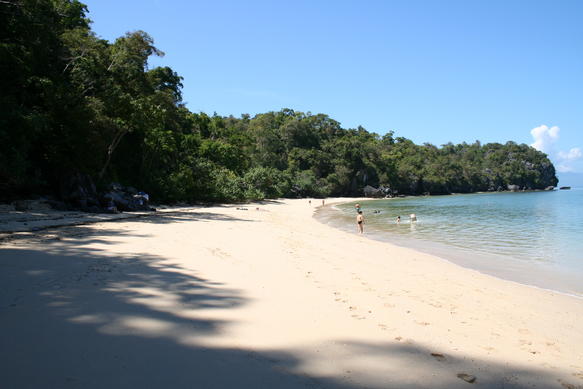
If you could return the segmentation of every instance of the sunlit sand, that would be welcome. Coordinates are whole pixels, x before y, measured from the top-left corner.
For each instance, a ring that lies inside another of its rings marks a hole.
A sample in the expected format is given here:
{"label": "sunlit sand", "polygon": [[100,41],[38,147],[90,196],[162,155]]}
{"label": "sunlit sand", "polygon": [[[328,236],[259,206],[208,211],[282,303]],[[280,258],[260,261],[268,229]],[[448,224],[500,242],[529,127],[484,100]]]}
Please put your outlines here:
{"label": "sunlit sand", "polygon": [[[583,386],[583,300],[494,278],[419,252],[368,239],[355,233],[343,232],[317,222],[311,215],[321,200],[278,200],[240,206],[193,207],[146,217],[37,231],[34,235],[3,240],[0,252],[0,311],[2,383],[8,388],[69,388],[206,387],[443,388],[555,388]],[[327,199],[327,206],[343,199]]]}

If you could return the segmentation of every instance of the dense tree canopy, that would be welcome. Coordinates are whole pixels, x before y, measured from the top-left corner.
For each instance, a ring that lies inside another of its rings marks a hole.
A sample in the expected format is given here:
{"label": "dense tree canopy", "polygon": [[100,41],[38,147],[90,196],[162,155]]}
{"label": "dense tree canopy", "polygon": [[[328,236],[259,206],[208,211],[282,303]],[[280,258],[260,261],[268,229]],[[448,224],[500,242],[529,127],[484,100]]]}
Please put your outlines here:
{"label": "dense tree canopy", "polygon": [[238,118],[190,112],[182,103],[182,78],[169,67],[148,68],[148,57],[163,54],[144,31],[130,32],[111,43],[99,38],[91,31],[86,6],[76,0],[9,0],[0,2],[0,201],[44,192],[57,194],[61,181],[75,172],[86,174],[102,186],[114,181],[144,189],[159,201],[229,201],[294,196],[361,195],[363,186],[387,186],[399,194],[440,194],[505,189],[508,184],[535,189],[557,184],[554,167],[546,155],[524,144],[448,144],[438,147],[430,144],[418,145],[391,132],[382,137],[363,128],[345,129],[328,115],[297,112],[291,109]]}

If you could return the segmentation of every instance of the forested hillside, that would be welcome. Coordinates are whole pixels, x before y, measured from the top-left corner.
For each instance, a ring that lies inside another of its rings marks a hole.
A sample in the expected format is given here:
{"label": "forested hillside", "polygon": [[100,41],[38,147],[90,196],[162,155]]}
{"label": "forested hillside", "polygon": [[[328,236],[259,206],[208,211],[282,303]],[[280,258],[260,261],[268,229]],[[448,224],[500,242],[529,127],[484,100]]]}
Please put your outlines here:
{"label": "forested hillside", "polygon": [[524,144],[449,144],[438,147],[428,144],[418,145],[391,132],[381,136],[362,128],[346,129],[327,115],[297,112],[291,109],[238,118],[190,112],[181,101],[182,78],[169,67],[147,68],[148,57],[163,54],[145,31],[133,31],[111,42],[100,39],[92,32],[85,5],[75,0],[7,0],[0,3],[0,201],[40,194],[58,194],[63,181],[74,174],[83,173],[103,188],[113,181],[145,190],[157,201],[230,201],[288,196],[317,196],[362,195],[363,186],[387,186],[400,194],[438,194],[506,189],[508,183],[534,189],[556,185],[555,169],[546,155]]}

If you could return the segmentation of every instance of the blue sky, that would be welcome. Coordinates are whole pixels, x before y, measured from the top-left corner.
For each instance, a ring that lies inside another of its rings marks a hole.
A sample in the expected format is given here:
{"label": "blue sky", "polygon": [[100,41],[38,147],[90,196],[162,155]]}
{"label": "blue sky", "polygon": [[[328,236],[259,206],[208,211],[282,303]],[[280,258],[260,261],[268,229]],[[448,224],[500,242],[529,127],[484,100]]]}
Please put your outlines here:
{"label": "blue sky", "polygon": [[583,173],[583,13],[583,1],[452,0],[430,1],[407,0],[397,1],[237,1],[85,0],[96,35],[111,41],[129,31],[144,30],[154,38],[156,46],[166,53],[165,57],[153,59],[150,66],[170,66],[184,78],[184,99],[190,111],[239,116],[243,113],[256,114],[285,107],[305,112],[324,113],[339,121],[346,128],[362,127],[380,134],[390,130],[417,143],[501,142],[512,141],[536,145],[548,154],[560,170]]}

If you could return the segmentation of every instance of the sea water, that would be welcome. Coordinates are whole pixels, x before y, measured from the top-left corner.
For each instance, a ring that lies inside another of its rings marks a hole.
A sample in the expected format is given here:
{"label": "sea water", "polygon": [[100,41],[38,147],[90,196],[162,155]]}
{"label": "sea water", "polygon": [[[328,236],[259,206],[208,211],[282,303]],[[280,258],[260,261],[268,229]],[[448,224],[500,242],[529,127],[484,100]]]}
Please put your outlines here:
{"label": "sea water", "polygon": [[[583,189],[536,192],[507,192],[397,198],[359,202],[365,217],[365,236],[430,253],[463,266],[502,278],[530,285],[554,290],[583,297]],[[355,201],[338,205],[323,207],[316,212],[316,218],[335,227],[356,232],[356,221]],[[412,223],[409,219],[409,214],[416,214],[417,221]],[[397,216],[401,216],[401,223],[396,222]]]}

